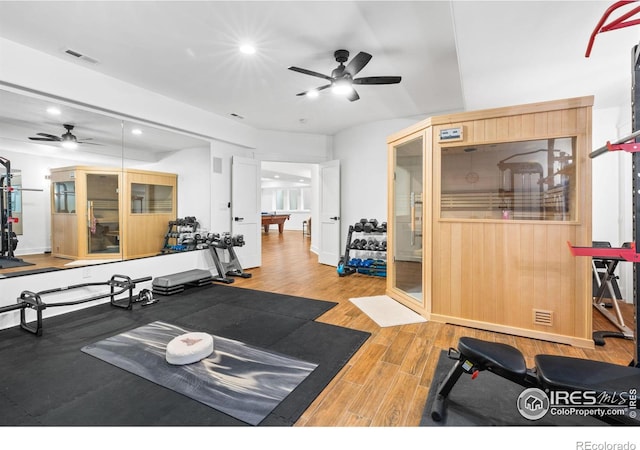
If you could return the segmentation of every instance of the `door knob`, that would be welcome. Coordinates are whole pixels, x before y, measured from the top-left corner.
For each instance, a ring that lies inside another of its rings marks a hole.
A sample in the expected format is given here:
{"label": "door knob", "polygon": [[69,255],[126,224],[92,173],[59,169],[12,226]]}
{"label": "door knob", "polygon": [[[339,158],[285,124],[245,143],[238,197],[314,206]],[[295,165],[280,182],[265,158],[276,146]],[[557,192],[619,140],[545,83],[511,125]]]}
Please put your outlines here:
{"label": "door knob", "polygon": [[242,221],[245,219],[241,217],[234,217],[234,220],[238,222],[241,221]]}
{"label": "door knob", "polygon": [[333,217],[330,217],[331,220],[339,220],[339,217],[337,216]]}

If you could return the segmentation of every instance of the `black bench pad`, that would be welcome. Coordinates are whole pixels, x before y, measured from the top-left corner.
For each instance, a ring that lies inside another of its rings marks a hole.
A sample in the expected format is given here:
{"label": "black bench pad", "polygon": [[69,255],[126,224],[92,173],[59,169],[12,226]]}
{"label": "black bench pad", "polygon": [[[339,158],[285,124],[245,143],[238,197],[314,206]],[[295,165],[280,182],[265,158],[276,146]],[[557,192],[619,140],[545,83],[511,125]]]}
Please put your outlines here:
{"label": "black bench pad", "polygon": [[640,387],[640,368],[619,365],[603,362],[563,356],[545,355],[536,355],[535,360],[538,380],[544,388],[548,388],[556,390],[588,390],[598,392],[618,393],[626,392],[630,389]]}
{"label": "black bench pad", "polygon": [[499,375],[505,376],[508,378],[518,377],[523,377],[527,374],[526,362],[523,355],[518,349],[506,344],[485,341],[469,337],[460,337],[458,345],[458,351],[477,366],[479,370],[489,370]]}

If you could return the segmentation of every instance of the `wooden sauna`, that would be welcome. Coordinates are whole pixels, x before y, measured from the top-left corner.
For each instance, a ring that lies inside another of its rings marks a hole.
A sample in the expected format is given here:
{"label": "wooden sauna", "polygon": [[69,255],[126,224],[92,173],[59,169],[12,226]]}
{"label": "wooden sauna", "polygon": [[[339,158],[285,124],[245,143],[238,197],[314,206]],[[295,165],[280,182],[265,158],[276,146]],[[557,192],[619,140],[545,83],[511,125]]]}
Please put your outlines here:
{"label": "wooden sauna", "polygon": [[177,218],[177,174],[130,169],[73,166],[51,169],[52,252],[53,256],[72,259],[105,260],[129,259],[156,255],[161,252],[169,222]]}
{"label": "wooden sauna", "polygon": [[387,294],[430,320],[592,348],[592,289],[590,259],[572,256],[567,244],[591,246],[591,238],[591,123],[593,96],[430,117],[388,137],[389,174]]}

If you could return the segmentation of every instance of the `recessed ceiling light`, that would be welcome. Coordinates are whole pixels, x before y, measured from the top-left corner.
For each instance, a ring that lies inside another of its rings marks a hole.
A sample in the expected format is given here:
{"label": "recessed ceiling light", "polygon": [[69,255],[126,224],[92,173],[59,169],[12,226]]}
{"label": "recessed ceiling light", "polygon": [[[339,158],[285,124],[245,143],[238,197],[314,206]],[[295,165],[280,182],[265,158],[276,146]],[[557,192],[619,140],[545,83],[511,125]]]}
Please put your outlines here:
{"label": "recessed ceiling light", "polygon": [[317,90],[313,89],[311,90],[309,90],[306,94],[307,97],[312,98],[316,98],[319,96],[319,92]]}
{"label": "recessed ceiling light", "polygon": [[242,44],[239,48],[241,53],[242,52],[244,54],[253,54],[256,52],[256,48],[253,45],[246,43],[244,44]]}
{"label": "recessed ceiling light", "polygon": [[131,133],[135,135],[140,135],[142,134],[142,130],[138,129],[139,128],[135,128],[131,130]]}
{"label": "recessed ceiling light", "polygon": [[60,109],[56,107],[50,107],[48,108],[47,109],[47,113],[51,114],[52,115],[60,115],[61,113]]}
{"label": "recessed ceiling light", "polygon": [[274,175],[274,178],[280,178],[279,175]]}
{"label": "recessed ceiling light", "polygon": [[304,182],[305,180],[304,179],[300,179],[299,182]]}

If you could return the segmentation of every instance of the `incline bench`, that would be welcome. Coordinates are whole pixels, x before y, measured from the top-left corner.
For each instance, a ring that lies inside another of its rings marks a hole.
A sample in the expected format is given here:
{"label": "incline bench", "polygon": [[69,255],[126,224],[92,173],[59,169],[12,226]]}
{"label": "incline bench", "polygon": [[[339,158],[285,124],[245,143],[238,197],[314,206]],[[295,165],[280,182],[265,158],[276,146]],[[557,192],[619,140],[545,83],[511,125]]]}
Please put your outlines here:
{"label": "incline bench", "polygon": [[176,294],[184,291],[186,285],[199,287],[209,284],[214,280],[209,270],[199,269],[193,269],[187,271],[161,276],[154,278],[152,285],[153,293],[166,296]]}
{"label": "incline bench", "polygon": [[458,360],[447,375],[437,387],[437,393],[431,412],[432,419],[437,422],[444,420],[447,397],[463,373],[471,374],[474,379],[479,372],[486,370],[527,388],[537,388],[545,392],[557,391],[572,392],[588,392],[599,399],[621,402],[614,405],[628,407],[625,415],[593,416],[598,419],[611,424],[640,424],[636,416],[636,391],[640,386],[640,368],[571,357],[548,355],[535,355],[535,369],[527,369],[525,359],[520,350],[506,344],[486,341],[469,337],[460,337],[457,349],[449,349],[449,358]]}

